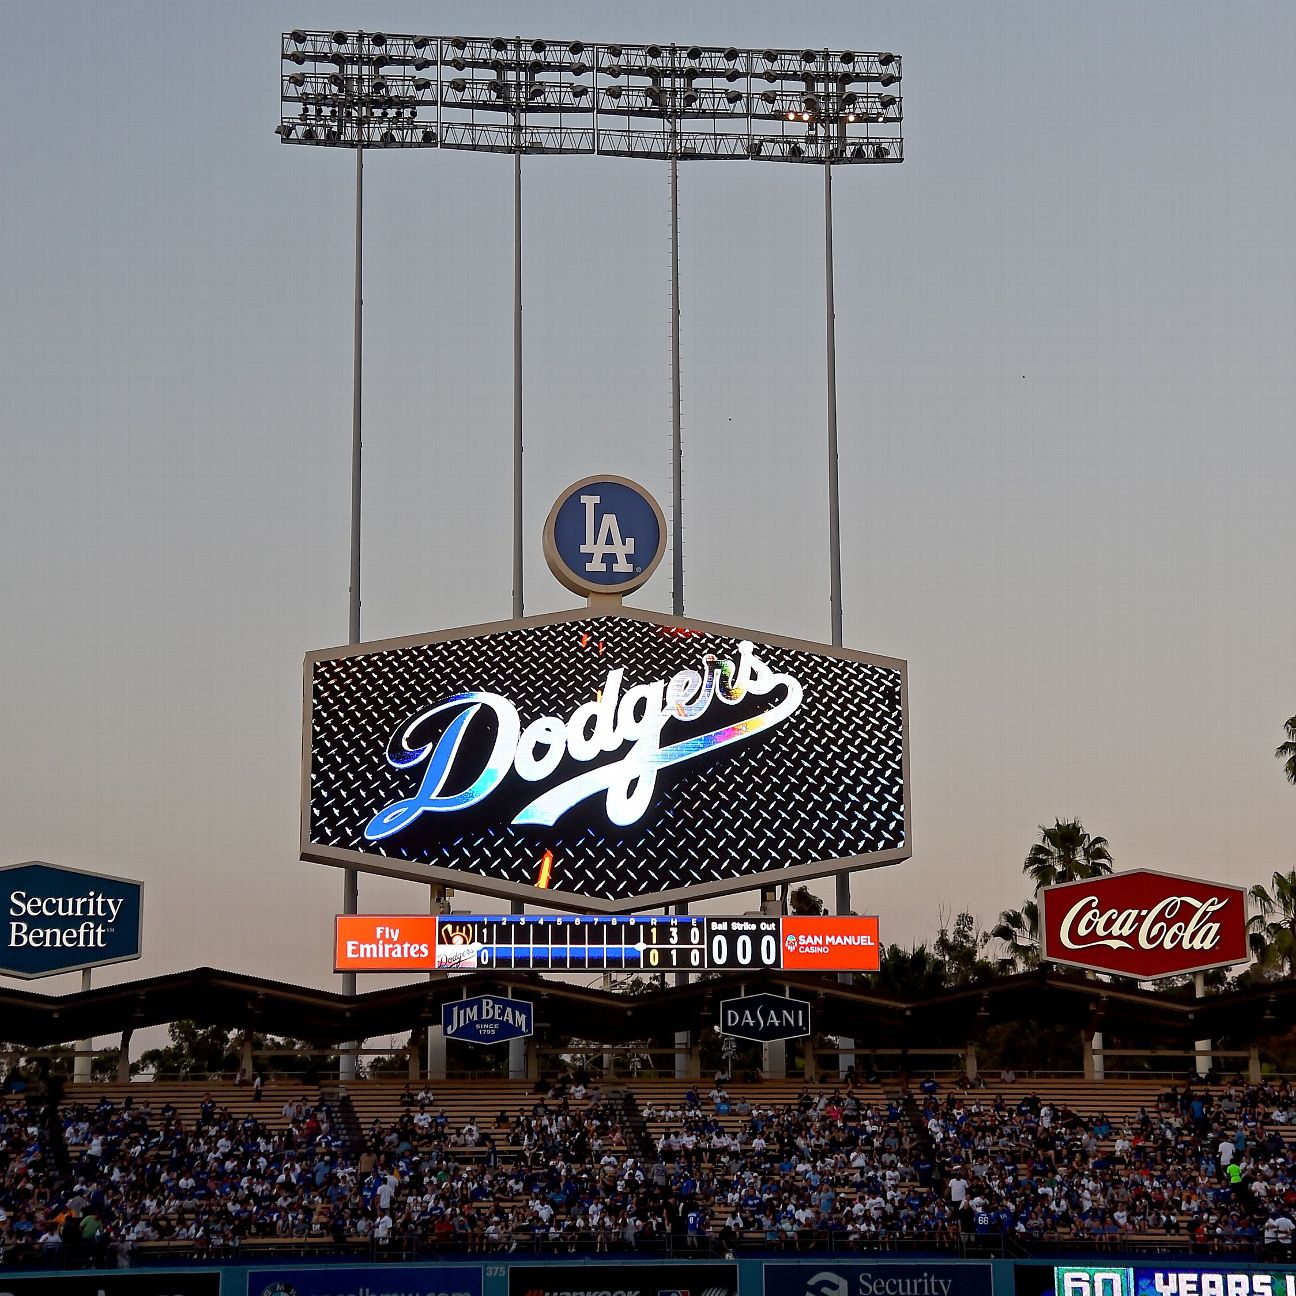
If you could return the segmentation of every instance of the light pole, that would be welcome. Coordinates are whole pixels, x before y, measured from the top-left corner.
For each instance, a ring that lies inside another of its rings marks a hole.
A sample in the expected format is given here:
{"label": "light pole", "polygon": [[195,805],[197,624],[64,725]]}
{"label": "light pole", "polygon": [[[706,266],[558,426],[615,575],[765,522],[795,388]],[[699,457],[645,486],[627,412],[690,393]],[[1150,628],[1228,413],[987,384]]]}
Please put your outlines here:
{"label": "light pole", "polygon": [[[298,29],[283,36],[280,136],[285,143],[369,150],[397,148],[439,148],[514,154],[514,532],[521,530],[521,154],[592,154],[668,160],[671,175],[672,413],[673,608],[683,610],[682,483],[679,376],[678,165],[680,161],[725,160],[825,163],[826,198],[831,166],[901,162],[903,156],[900,58],[892,53],[606,43],[519,38],[410,35]],[[840,642],[839,535],[830,525],[830,557],[834,578],[834,642]],[[514,611],[522,602],[521,539],[514,534]]]}
{"label": "light pole", "polygon": [[[357,247],[352,568],[353,637],[358,637],[360,276],[362,155],[366,151],[397,148],[432,148],[511,153],[514,158],[514,280],[513,611],[519,617],[523,610],[522,489],[521,155],[588,153],[669,161],[671,213],[672,607],[677,616],[684,610],[678,246],[678,166],[681,161],[721,160],[823,163],[825,194],[830,590],[833,644],[843,642],[831,222],[831,167],[903,161],[901,60],[890,52],[605,43],[522,38],[411,35],[298,29],[283,35],[280,138],[286,143],[357,150]],[[849,880],[842,874],[837,883],[838,910],[849,911]],[[354,877],[343,894],[347,912],[355,912]]]}

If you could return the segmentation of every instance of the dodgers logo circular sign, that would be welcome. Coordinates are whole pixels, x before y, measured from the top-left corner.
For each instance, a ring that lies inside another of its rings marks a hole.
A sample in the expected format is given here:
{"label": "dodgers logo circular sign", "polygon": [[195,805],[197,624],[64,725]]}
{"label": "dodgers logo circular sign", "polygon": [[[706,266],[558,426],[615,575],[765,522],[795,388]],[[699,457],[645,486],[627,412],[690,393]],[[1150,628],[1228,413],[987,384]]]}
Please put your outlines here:
{"label": "dodgers logo circular sign", "polygon": [[666,527],[664,514],[654,498],[641,486],[625,478],[610,475],[589,477],[572,485],[562,493],[551,510],[544,529],[544,553],[551,570],[562,585],[579,594],[624,594],[642,586],[651,576],[665,553]]}

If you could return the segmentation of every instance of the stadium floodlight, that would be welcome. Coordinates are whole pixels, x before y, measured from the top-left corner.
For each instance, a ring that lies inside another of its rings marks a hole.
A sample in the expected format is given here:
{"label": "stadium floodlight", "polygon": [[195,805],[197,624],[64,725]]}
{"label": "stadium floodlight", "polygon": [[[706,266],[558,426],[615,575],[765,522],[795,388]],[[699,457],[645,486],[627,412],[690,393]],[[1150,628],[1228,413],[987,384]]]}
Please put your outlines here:
{"label": "stadium floodlight", "polygon": [[[281,121],[277,131],[283,143],[356,150],[356,256],[352,575],[352,626],[358,626],[360,307],[363,152],[370,149],[434,148],[506,153],[514,156],[514,493],[513,616],[523,616],[522,471],[521,155],[592,154],[665,160],[670,163],[672,423],[672,602],[675,615],[684,611],[679,335],[678,162],[720,160],[821,164],[824,171],[830,582],[833,644],[842,644],[840,525],[837,450],[831,175],[833,166],[902,162],[901,59],[892,52],[610,43],[524,38],[410,35],[295,29],[282,36]],[[849,882],[839,877],[838,908],[849,907]]]}
{"label": "stadium floodlight", "polygon": [[[826,178],[833,165],[897,163],[903,160],[901,96],[880,90],[900,84],[901,61],[895,53],[607,43],[529,38],[406,35],[296,29],[283,36],[280,138],[286,143],[355,149],[442,148],[514,154],[515,162],[515,455],[514,616],[522,615],[520,484],[520,156],[585,153],[669,160],[672,169],[673,577],[675,612],[683,612],[678,366],[678,213],[677,162],[713,159],[824,164]],[[834,642],[840,643],[840,584],[833,582]]]}

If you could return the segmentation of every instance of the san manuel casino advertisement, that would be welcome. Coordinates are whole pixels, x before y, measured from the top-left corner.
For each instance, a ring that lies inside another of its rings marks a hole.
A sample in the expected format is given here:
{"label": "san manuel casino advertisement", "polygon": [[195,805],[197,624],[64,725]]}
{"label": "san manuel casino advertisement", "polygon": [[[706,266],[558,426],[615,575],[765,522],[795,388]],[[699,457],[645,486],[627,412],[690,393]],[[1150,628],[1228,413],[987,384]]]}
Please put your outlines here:
{"label": "san manuel casino advertisement", "polygon": [[411,640],[395,640],[307,657],[302,858],[515,897],[552,893],[551,903],[585,911],[629,912],[653,897],[656,903],[720,894],[756,884],[895,862],[909,857],[904,662],[648,613],[593,615],[584,610]]}

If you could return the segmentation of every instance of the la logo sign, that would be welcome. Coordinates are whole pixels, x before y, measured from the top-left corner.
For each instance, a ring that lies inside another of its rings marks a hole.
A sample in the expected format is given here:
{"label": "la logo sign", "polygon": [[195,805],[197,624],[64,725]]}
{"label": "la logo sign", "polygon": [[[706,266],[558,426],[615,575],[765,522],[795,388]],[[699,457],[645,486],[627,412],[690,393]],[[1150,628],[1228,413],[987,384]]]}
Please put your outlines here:
{"label": "la logo sign", "polygon": [[609,475],[584,479],[562,492],[549,515],[544,530],[544,550],[547,562],[557,579],[574,593],[620,595],[638,588],[648,580],[664,555],[666,530],[664,514],[652,495],[629,479]]}

